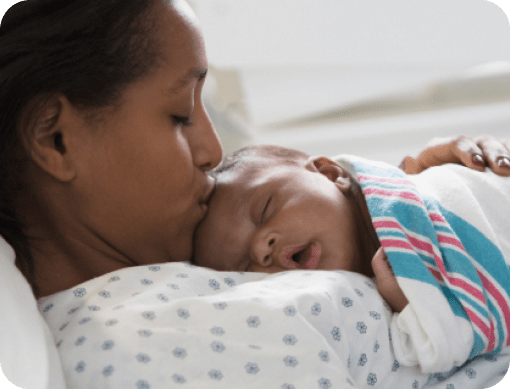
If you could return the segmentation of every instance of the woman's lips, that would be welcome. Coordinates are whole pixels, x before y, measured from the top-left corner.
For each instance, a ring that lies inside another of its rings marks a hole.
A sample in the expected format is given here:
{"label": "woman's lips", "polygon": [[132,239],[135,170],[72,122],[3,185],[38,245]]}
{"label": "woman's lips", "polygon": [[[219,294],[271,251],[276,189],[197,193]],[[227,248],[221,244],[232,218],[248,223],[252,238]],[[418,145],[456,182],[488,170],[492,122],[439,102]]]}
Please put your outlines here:
{"label": "woman's lips", "polygon": [[193,211],[193,212],[196,216],[196,220],[194,217],[192,221],[196,221],[197,224],[204,220],[207,214],[208,210],[208,206],[206,203],[198,202],[197,204],[196,202]]}

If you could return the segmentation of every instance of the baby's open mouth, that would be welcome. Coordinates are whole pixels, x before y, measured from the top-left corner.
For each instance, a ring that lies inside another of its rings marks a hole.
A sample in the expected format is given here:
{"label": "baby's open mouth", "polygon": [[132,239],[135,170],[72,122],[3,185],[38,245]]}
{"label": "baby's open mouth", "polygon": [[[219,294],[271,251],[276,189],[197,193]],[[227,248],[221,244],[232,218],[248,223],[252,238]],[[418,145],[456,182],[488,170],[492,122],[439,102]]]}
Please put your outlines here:
{"label": "baby's open mouth", "polygon": [[305,245],[296,246],[285,248],[282,254],[282,259],[289,267],[305,269],[314,269],[317,267],[318,263],[321,253],[321,248],[319,244],[315,242],[310,243]]}
{"label": "baby's open mouth", "polygon": [[309,256],[310,252],[310,245],[306,245],[308,246],[304,246],[304,248],[292,255],[292,260],[297,263],[297,264],[302,265],[305,263]]}

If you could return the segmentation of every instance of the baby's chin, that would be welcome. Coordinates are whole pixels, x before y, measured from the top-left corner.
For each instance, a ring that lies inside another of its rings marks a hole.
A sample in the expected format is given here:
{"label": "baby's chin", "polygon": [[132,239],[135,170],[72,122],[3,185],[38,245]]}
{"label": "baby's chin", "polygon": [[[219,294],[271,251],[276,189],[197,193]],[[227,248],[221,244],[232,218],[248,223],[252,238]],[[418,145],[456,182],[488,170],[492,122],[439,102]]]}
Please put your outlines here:
{"label": "baby's chin", "polygon": [[356,268],[355,264],[355,260],[350,259],[346,260],[346,259],[339,256],[332,257],[328,257],[322,261],[320,259],[316,270],[337,271],[341,271],[360,272]]}

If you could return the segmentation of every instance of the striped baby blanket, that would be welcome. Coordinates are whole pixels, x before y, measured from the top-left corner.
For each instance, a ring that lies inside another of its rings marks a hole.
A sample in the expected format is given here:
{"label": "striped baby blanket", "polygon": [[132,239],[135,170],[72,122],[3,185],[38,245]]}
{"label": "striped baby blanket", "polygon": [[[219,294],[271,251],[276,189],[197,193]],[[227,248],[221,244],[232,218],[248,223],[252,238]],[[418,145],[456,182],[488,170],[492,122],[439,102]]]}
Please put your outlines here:
{"label": "striped baby blanket", "polygon": [[480,355],[494,355],[510,344],[510,272],[508,263],[510,251],[510,178],[499,177],[491,172],[480,173],[457,165],[449,165],[433,168],[418,175],[411,176],[390,165],[353,157],[349,159],[365,196],[375,229],[398,281],[410,303],[400,314],[395,314],[392,326],[395,354],[401,363],[409,365],[421,365],[423,372],[446,371]]}

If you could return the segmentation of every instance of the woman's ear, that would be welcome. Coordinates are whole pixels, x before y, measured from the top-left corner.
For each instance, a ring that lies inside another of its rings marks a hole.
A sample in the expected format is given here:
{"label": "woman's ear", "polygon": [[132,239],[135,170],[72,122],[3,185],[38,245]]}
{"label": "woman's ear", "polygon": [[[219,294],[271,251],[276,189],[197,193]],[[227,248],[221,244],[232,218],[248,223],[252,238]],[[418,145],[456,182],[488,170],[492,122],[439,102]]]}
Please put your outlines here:
{"label": "woman's ear", "polygon": [[[63,182],[70,182],[76,175],[76,170],[67,150],[66,144],[70,135],[71,130],[69,126],[71,124],[66,116],[65,110],[74,110],[68,100],[63,96],[54,96],[45,101],[41,106],[36,109],[31,108],[34,116],[30,122],[30,125],[20,129],[23,146],[34,163],[56,179]],[[27,123],[28,121],[21,122]]]}
{"label": "woman's ear", "polygon": [[315,156],[308,159],[307,164],[307,168],[312,171],[315,171],[327,177],[331,181],[335,183],[343,192],[350,190],[351,184],[350,177],[348,173],[339,163],[332,160],[326,157],[322,156]]}

